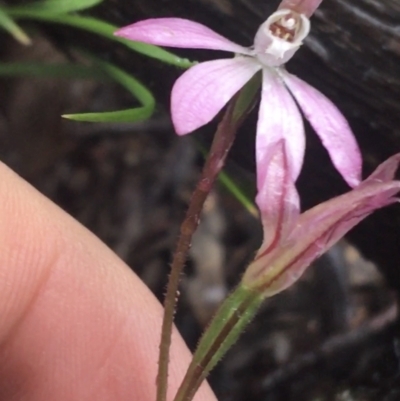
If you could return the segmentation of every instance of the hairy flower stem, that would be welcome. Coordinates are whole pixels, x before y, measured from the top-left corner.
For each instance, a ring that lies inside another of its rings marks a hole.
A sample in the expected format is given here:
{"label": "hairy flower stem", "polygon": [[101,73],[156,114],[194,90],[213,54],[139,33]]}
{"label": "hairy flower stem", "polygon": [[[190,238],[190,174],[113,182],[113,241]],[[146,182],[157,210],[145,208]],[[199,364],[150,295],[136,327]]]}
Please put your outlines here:
{"label": "hairy flower stem", "polygon": [[193,193],[183,222],[180,229],[180,235],[178,240],[173,258],[164,305],[164,314],[161,337],[157,383],[157,401],[166,401],[166,396],[168,376],[169,354],[173,321],[177,300],[177,292],[181,274],[185,264],[192,237],[199,224],[200,214],[206,199],[211,190],[218,175],[224,164],[225,159],[234,139],[237,127],[236,125],[232,124],[232,116],[234,105],[232,101],[226,112],[223,119],[219,125],[214,138],[209,155],[204,166],[202,174]]}
{"label": "hairy flower stem", "polygon": [[245,328],[250,322],[258,310],[264,298],[263,294],[240,284],[232,294],[223,302],[200,341],[187,372],[174,400],[175,401],[191,401],[201,384],[208,374],[236,341]]}
{"label": "hairy flower stem", "polygon": [[169,353],[174,315],[178,297],[177,292],[182,272],[193,235],[198,226],[201,212],[206,199],[225,162],[229,150],[233,143],[237,130],[251,108],[259,86],[259,78],[255,78],[248,83],[237,96],[233,98],[229,104],[222,120],[219,124],[201,175],[193,194],[184,220],[180,229],[180,233],[173,258],[169,280],[165,299],[158,366],[157,387],[157,401],[166,401],[168,379]]}

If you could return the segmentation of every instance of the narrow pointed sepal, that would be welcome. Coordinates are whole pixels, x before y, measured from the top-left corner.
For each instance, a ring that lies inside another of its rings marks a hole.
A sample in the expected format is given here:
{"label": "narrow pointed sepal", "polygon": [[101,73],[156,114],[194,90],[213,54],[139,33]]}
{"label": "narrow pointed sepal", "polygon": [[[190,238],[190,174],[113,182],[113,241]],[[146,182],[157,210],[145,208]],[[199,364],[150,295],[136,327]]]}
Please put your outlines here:
{"label": "narrow pointed sepal", "polygon": [[251,50],[245,47],[238,45],[215,32],[209,28],[199,23],[185,19],[177,18],[155,18],[141,21],[122,28],[115,32],[115,35],[121,37],[134,41],[142,42],[160,46],[180,48],[205,49],[226,51],[243,54],[251,54]]}
{"label": "narrow pointed sepal", "polygon": [[320,204],[300,215],[293,229],[286,238],[282,238],[278,245],[266,254],[257,255],[255,261],[250,264],[243,278],[244,285],[255,288],[266,296],[271,296],[287,288],[300,278],[308,266],[332,246],[350,230],[362,220],[376,210],[399,201],[396,196],[400,190],[400,181],[392,180],[400,162],[400,154],[397,154],[379,166],[376,171],[356,188],[345,194]]}
{"label": "narrow pointed sepal", "polygon": [[259,208],[263,226],[263,243],[257,254],[256,258],[261,258],[279,246],[281,240],[286,238],[295,225],[299,215],[299,197],[292,179],[286,147],[285,140],[281,140],[270,146],[269,154],[265,160],[265,172],[263,177],[264,181],[259,189],[256,199],[256,202]]}
{"label": "narrow pointed sepal", "polygon": [[357,186],[361,180],[361,174],[362,164],[361,153],[355,138],[349,125],[346,119],[334,104],[325,96],[313,87],[295,76],[282,70],[282,77],[286,85],[298,103],[305,116],[321,140],[329,154],[333,164],[351,188]]}
{"label": "narrow pointed sepal", "polygon": [[275,71],[267,69],[263,69],[263,77],[261,101],[257,126],[256,143],[257,184],[259,191],[263,187],[268,164],[266,160],[269,156],[270,146],[284,139],[287,156],[293,181],[297,179],[303,163],[305,148],[305,143],[304,128],[302,118],[297,106],[280,78]]}

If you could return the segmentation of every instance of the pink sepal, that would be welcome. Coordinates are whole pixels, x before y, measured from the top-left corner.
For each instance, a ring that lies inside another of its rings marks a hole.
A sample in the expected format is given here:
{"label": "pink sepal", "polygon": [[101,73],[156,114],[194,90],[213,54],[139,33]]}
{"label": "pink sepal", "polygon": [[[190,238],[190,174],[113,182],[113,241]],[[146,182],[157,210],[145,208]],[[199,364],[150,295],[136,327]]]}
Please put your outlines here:
{"label": "pink sepal", "polygon": [[287,237],[280,240],[274,248],[270,246],[268,252],[260,253],[246,271],[243,280],[246,285],[255,287],[267,296],[271,296],[287,288],[295,282],[312,262],[331,247],[351,229],[375,210],[400,201],[396,196],[400,190],[400,181],[392,181],[400,162],[400,153],[383,163],[364,181],[356,188],[349,192],[321,204],[301,214],[295,223],[291,223],[293,228]]}
{"label": "pink sepal", "polygon": [[269,153],[270,146],[282,139],[285,141],[285,145],[291,171],[291,177],[295,182],[300,172],[304,158],[305,144],[304,128],[301,115],[294,101],[284,85],[281,79],[274,70],[263,69],[263,74],[262,93],[257,126],[256,143],[257,185],[259,190],[263,187],[266,171],[268,167],[265,160]]}
{"label": "pink sepal", "polygon": [[115,35],[134,41],[142,42],[160,46],[182,48],[205,49],[226,51],[248,55],[252,53],[250,49],[236,44],[215,32],[209,28],[197,22],[179,18],[156,18],[140,21],[122,28],[115,32]]}
{"label": "pink sepal", "polygon": [[312,126],[327,150],[334,165],[346,181],[352,188],[360,184],[361,178],[362,161],[360,151],[357,143],[347,121],[342,114],[332,102],[316,89],[297,77],[284,71],[281,74],[287,86],[297,101],[305,116]]}
{"label": "pink sepal", "polygon": [[256,202],[259,208],[263,226],[263,232],[264,236],[263,243],[257,254],[256,258],[262,257],[278,246],[283,237],[284,240],[294,227],[299,215],[299,197],[292,179],[287,154],[285,141],[281,140],[276,143],[271,145],[268,154],[265,159],[266,164],[265,167],[264,181],[261,186],[257,195]]}

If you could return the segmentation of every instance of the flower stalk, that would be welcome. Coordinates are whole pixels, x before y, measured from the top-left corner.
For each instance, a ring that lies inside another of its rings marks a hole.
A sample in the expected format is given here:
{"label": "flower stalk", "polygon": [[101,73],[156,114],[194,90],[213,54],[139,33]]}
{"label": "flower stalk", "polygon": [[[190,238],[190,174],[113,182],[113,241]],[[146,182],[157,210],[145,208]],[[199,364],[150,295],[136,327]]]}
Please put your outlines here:
{"label": "flower stalk", "polygon": [[192,237],[199,224],[200,216],[203,206],[224,164],[228,153],[233,143],[237,130],[252,107],[259,85],[259,80],[256,76],[243,89],[238,95],[233,98],[228,106],[223,118],[218,127],[212,143],[210,151],[205,163],[201,176],[193,193],[183,222],[180,229],[180,233],[173,257],[164,305],[164,314],[162,326],[157,381],[157,401],[165,401],[167,396],[169,356],[174,315],[178,298],[178,290],[180,279],[191,243]]}

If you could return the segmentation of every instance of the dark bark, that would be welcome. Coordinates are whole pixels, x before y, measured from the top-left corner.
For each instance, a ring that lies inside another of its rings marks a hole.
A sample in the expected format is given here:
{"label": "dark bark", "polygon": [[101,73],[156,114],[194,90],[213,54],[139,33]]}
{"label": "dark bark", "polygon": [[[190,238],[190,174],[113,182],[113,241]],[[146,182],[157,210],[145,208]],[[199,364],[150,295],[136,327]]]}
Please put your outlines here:
{"label": "dark bark", "polygon": [[[362,149],[366,176],[379,163],[389,156],[400,150],[400,56],[400,3],[396,0],[325,0],[312,19],[312,32],[305,45],[288,65],[288,69],[316,87],[336,103],[350,121]],[[255,32],[264,19],[277,8],[278,1],[238,0],[107,0],[90,13],[121,26],[148,17],[178,16],[199,21],[243,45],[250,45]],[[365,256],[378,263],[390,284],[400,290],[400,206],[393,206],[371,216],[350,234],[350,239],[361,249]],[[85,41],[80,33],[64,32],[63,37],[74,42],[79,36],[79,44],[108,57],[144,80],[152,89],[161,103],[168,107],[169,92],[174,81],[181,71],[135,54],[112,43],[89,37]],[[299,182],[304,207],[310,206],[346,190],[346,186],[332,167],[325,151],[314,134],[309,129],[306,164]],[[248,169],[253,169],[254,130],[251,122],[242,131],[233,154],[237,162]],[[198,59],[216,58],[219,54],[207,52],[179,50],[180,54]]]}

